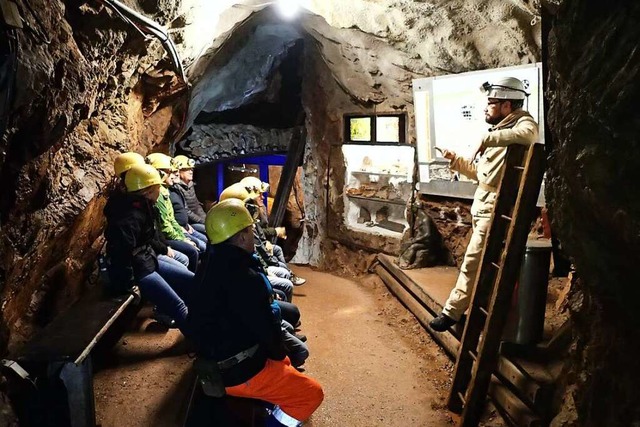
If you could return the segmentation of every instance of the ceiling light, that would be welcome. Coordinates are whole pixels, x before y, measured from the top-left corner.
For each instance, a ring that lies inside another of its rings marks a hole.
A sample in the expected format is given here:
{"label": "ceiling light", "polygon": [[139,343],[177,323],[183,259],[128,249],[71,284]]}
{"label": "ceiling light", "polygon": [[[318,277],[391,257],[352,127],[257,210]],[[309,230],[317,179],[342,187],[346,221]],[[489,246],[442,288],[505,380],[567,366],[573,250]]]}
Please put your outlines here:
{"label": "ceiling light", "polygon": [[294,18],[298,15],[300,8],[300,0],[278,0],[276,4],[277,9],[281,16],[285,19],[290,20]]}

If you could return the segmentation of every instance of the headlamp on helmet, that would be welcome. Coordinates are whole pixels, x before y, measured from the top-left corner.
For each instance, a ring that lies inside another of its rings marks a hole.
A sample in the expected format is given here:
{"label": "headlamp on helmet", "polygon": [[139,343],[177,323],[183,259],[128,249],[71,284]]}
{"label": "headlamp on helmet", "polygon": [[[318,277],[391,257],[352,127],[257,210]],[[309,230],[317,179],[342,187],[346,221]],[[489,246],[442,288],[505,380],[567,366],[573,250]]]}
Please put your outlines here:
{"label": "headlamp on helmet", "polygon": [[174,158],[174,159],[176,167],[180,170],[191,169],[195,168],[195,160],[191,159],[184,155],[179,155]]}
{"label": "headlamp on helmet", "polygon": [[251,193],[255,193],[256,195],[267,192],[269,189],[269,184],[261,181],[259,178],[253,176],[249,176],[244,178],[239,182]]}
{"label": "headlamp on helmet", "polygon": [[523,82],[516,78],[512,77],[508,77],[500,79],[493,83],[487,82],[483,83],[480,87],[481,92],[485,94],[489,98],[508,100],[523,100],[531,94],[526,92]]}

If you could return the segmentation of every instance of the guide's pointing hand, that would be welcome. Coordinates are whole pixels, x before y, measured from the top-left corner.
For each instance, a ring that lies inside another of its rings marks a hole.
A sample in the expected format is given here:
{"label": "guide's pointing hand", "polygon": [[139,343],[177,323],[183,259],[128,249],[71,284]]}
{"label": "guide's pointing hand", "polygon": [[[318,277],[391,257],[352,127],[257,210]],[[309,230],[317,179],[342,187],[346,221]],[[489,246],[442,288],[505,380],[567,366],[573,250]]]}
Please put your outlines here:
{"label": "guide's pointing hand", "polygon": [[455,158],[455,152],[444,149],[437,147],[435,147],[436,151],[437,149],[445,159],[452,160]]}

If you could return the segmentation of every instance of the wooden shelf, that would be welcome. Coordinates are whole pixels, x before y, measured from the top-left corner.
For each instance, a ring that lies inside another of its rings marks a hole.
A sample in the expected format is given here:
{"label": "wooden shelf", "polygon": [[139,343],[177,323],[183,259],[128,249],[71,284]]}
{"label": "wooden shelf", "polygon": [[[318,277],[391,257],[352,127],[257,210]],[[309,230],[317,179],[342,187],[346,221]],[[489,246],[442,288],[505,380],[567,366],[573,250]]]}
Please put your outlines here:
{"label": "wooden shelf", "polygon": [[363,171],[359,171],[355,170],[357,171],[351,171],[351,174],[363,174],[370,175],[383,176],[400,177],[407,178],[408,174],[395,174],[389,173],[375,172]]}
{"label": "wooden shelf", "polygon": [[369,234],[375,234],[384,236],[388,237],[399,238],[401,237],[403,231],[397,231],[382,227],[377,224],[371,226],[363,224],[347,224],[347,227],[352,230]]}
{"label": "wooden shelf", "polygon": [[365,196],[353,195],[347,193],[347,197],[355,199],[370,201],[382,203],[386,203],[398,205],[402,205],[403,207],[407,203],[401,200],[392,200],[380,198],[366,197]]}

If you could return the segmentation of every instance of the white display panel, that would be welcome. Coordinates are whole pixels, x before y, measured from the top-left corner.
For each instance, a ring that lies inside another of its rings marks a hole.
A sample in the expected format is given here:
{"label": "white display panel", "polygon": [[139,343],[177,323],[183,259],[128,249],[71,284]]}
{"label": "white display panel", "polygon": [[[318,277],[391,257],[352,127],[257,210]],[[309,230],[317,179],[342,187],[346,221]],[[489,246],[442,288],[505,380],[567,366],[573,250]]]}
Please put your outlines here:
{"label": "white display panel", "polygon": [[[485,120],[484,111],[486,107],[487,98],[479,89],[484,82],[491,83],[505,77],[516,77],[525,83],[525,88],[530,95],[524,106],[540,124],[541,142],[543,142],[541,64],[531,64],[523,66],[477,71],[467,73],[414,80],[413,84],[418,156],[418,160],[421,165],[437,162],[446,162],[435,149],[435,146],[451,150],[465,157],[471,157],[473,150],[490,126]],[[428,182],[434,179],[442,179],[429,168],[420,167],[420,182]]]}
{"label": "white display panel", "polygon": [[540,82],[541,76],[540,63],[516,67],[500,68],[452,75],[413,80],[414,90],[415,114],[418,148],[418,162],[423,163],[439,158],[439,153],[433,150],[436,146],[455,151],[464,156],[471,156],[470,152],[490,126],[485,122],[484,111],[487,105],[487,98],[479,89],[484,82],[492,83],[504,77],[516,77],[524,82],[527,91],[531,94],[524,106],[539,124],[542,120],[541,107],[541,86]]}

